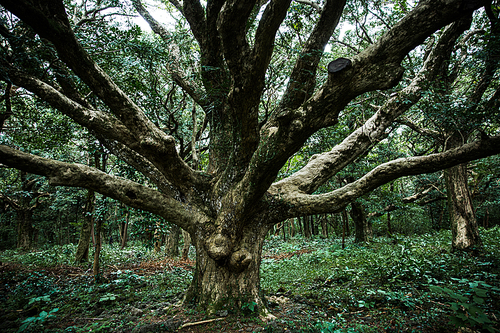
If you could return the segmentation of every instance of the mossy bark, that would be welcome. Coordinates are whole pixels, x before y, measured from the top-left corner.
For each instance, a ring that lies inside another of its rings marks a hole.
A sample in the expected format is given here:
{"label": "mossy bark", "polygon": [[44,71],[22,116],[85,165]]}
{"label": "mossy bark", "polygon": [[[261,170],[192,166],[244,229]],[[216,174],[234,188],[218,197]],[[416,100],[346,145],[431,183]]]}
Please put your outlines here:
{"label": "mossy bark", "polygon": [[467,181],[467,169],[466,164],[461,164],[446,170],[446,183],[447,189],[448,207],[450,218],[452,234],[452,246],[454,250],[474,250],[481,246],[482,242],[480,237],[477,223],[473,208]]}
{"label": "mossy bark", "polygon": [[[213,259],[213,244],[207,244],[201,232],[192,234],[191,238],[196,247],[196,270],[191,284],[185,296],[185,302],[196,304],[202,308],[207,309],[208,313],[213,314],[222,309],[241,309],[249,306],[254,309],[256,314],[267,316],[268,312],[260,292],[260,269],[262,248],[265,236],[268,230],[268,226],[262,223],[256,225],[247,225],[236,241],[231,241],[232,247],[225,256],[221,256],[218,260]],[[226,239],[221,236],[214,242],[221,246]]]}
{"label": "mossy bark", "polygon": [[366,212],[363,206],[360,202],[356,201],[351,204],[351,216],[353,220],[355,228],[355,243],[365,242],[369,242],[372,237],[372,232],[371,223],[367,220]]}
{"label": "mossy bark", "polygon": [[169,235],[167,235],[166,239],[165,256],[173,258],[179,256],[179,244],[180,234],[181,230],[179,226],[173,225],[170,230],[170,231]]}

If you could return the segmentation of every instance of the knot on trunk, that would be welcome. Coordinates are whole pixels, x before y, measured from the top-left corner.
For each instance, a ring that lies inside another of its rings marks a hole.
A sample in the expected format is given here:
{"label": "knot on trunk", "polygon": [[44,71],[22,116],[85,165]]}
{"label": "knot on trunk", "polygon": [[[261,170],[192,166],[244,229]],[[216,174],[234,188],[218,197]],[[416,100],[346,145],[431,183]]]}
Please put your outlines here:
{"label": "knot on trunk", "polygon": [[214,260],[219,261],[229,256],[231,252],[231,243],[229,239],[225,236],[221,234],[215,234],[209,238],[206,242],[207,250],[209,256]]}
{"label": "knot on trunk", "polygon": [[252,260],[253,258],[249,251],[245,249],[240,249],[232,254],[230,258],[229,264],[232,270],[236,272],[240,272],[246,269]]}

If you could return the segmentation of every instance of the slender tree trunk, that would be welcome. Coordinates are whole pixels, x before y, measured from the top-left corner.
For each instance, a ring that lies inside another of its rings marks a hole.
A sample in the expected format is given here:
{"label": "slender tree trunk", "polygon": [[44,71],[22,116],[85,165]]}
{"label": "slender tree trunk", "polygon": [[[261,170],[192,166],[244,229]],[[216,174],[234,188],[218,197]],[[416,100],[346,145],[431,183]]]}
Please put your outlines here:
{"label": "slender tree trunk", "polygon": [[328,238],[328,229],[327,218],[327,214],[323,214],[322,218],[321,219],[321,228],[323,237]]}
{"label": "slender tree trunk", "polygon": [[391,238],[393,235],[391,221],[391,213],[389,212],[387,212],[387,226],[388,234]]}
{"label": "slender tree trunk", "polygon": [[159,219],[157,219],[156,223],[156,227],[153,235],[154,245],[154,250],[157,254],[158,253],[161,251],[162,240],[161,225],[161,220]]}
{"label": "slender tree trunk", "polygon": [[75,263],[86,262],[89,260],[89,248],[92,229],[94,222],[95,198],[95,192],[91,190],[88,190],[87,195],[84,212],[83,224],[82,224],[79,241],[75,257]]}
{"label": "slender tree trunk", "polygon": [[169,235],[167,237],[165,252],[166,256],[169,257],[173,258],[179,256],[179,243],[181,230],[180,227],[176,226],[177,225],[172,225]]}
{"label": "slender tree trunk", "polygon": [[348,234],[348,217],[346,209],[345,208],[342,212],[342,222],[343,220],[342,227],[342,249],[346,248],[345,247],[345,239]]}
{"label": "slender tree trunk", "polygon": [[182,234],[184,242],[182,252],[182,260],[187,260],[188,258],[191,242],[191,238],[189,233],[186,231],[182,229]]}
{"label": "slender tree trunk", "polygon": [[95,227],[96,242],[95,246],[94,259],[93,267],[94,281],[97,282],[100,280],[100,254],[102,242],[101,235],[102,224],[102,220],[103,219],[99,218],[96,220]]}
{"label": "slender tree trunk", "polygon": [[294,237],[296,233],[295,220],[295,218],[291,218],[290,221],[290,237]]}
{"label": "slender tree trunk", "polygon": [[129,212],[127,211],[125,215],[125,221],[126,222],[122,223],[121,234],[121,249],[123,249],[127,246],[128,232],[129,216]]}
{"label": "slender tree trunk", "polygon": [[305,238],[309,238],[311,237],[311,233],[309,220],[309,216],[304,216],[303,219],[303,224],[304,236]]}

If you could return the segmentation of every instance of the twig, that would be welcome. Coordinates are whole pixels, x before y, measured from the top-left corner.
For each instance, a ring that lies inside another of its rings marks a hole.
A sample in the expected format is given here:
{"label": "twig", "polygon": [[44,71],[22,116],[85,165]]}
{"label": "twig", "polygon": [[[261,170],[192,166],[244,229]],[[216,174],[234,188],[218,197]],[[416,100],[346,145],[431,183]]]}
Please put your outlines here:
{"label": "twig", "polygon": [[431,302],[436,304],[449,307],[450,305],[449,304],[439,303],[441,302],[436,302],[431,300]]}
{"label": "twig", "polygon": [[81,318],[77,318],[74,320],[102,320],[106,318],[99,318],[101,317],[93,318],[87,318],[83,317]]}
{"label": "twig", "polygon": [[179,327],[179,329],[185,328],[188,327],[197,325],[202,324],[208,323],[216,321],[224,320],[224,318],[215,318],[213,319],[205,320],[197,322],[187,323],[184,324]]}

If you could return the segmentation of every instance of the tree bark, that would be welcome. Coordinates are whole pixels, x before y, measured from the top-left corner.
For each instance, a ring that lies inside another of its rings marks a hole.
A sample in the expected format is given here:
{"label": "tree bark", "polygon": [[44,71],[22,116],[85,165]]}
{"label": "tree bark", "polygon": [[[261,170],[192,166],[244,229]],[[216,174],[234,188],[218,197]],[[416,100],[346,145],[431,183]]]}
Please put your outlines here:
{"label": "tree bark", "polygon": [[125,214],[125,222],[122,222],[121,227],[121,249],[123,250],[127,245],[128,234],[129,216],[129,212],[127,209],[127,211]]}
{"label": "tree bark", "polygon": [[367,215],[365,210],[362,204],[358,201],[351,202],[351,217],[353,220],[355,228],[355,243],[369,242],[372,237],[372,230],[370,221],[367,219]]}
{"label": "tree bark", "polygon": [[161,221],[158,219],[156,222],[156,227],[154,231],[153,237],[154,245],[154,250],[157,254],[158,253],[161,251],[162,239],[163,236],[161,232]]}
{"label": "tree bark", "polygon": [[321,218],[321,228],[323,237],[328,238],[328,227],[327,214],[324,214]]}
{"label": "tree bark", "polygon": [[181,255],[182,260],[187,260],[188,258],[190,248],[191,244],[191,238],[188,232],[184,230],[182,230],[182,234],[184,243],[183,242],[182,257]]}
{"label": "tree bark", "polygon": [[175,258],[175,257],[179,256],[179,244],[181,229],[180,227],[176,225],[172,225],[169,233],[166,239],[166,244],[165,253],[167,257]]}
{"label": "tree bark", "polygon": [[18,233],[17,248],[26,251],[32,249],[32,239],[34,231],[33,223],[32,218],[32,211],[29,209],[21,209],[17,210],[16,209],[18,228]]}
{"label": "tree bark", "polygon": [[[482,244],[474,211],[468,184],[467,165],[465,162],[445,170],[445,176],[447,192],[448,208],[450,218],[452,234],[452,248],[456,250],[477,250]],[[461,137],[459,133],[455,133],[448,139],[448,148],[460,145],[461,141]]]}
{"label": "tree bark", "polygon": [[96,239],[94,256],[93,269],[94,280],[96,283],[100,281],[101,276],[100,271],[100,254],[102,243],[101,230],[102,232],[102,220],[103,219],[99,218],[96,220],[95,227],[95,237]]}
{"label": "tree bark", "polygon": [[89,259],[89,249],[91,237],[91,233],[93,228],[94,221],[95,199],[95,192],[91,190],[87,190],[87,196],[85,205],[83,222],[81,228],[80,236],[75,256],[75,263],[87,262]]}
{"label": "tree bark", "polygon": [[448,203],[448,207],[450,218],[452,234],[452,248],[458,250],[475,250],[482,245],[477,223],[473,208],[467,181],[467,167],[465,163],[446,170],[446,179]]}
{"label": "tree bark", "polygon": [[[210,239],[208,246],[205,238],[197,236],[203,233],[190,233],[196,247],[196,268],[192,283],[189,288],[185,298],[185,302],[197,304],[212,314],[221,309],[240,308],[250,305],[255,305],[255,313],[265,316],[269,314],[262,300],[260,289],[260,270],[262,247],[270,226],[261,221],[257,223],[247,224],[240,233],[236,242],[231,242],[234,247],[230,255],[226,256],[229,239],[220,234]],[[214,260],[213,257],[220,257],[220,260]]]}

